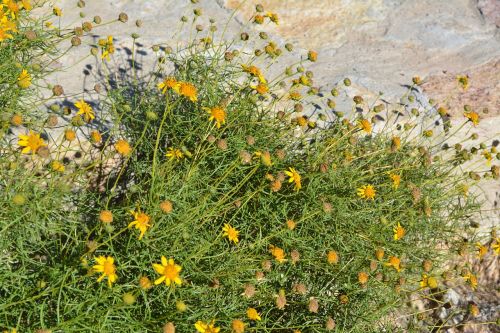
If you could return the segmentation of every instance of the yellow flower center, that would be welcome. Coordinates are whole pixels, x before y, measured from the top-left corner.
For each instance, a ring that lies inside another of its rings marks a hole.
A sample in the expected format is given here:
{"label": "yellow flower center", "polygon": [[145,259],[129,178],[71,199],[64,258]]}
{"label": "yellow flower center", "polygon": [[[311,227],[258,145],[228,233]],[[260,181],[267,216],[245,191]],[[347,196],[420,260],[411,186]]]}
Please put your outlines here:
{"label": "yellow flower center", "polygon": [[103,272],[104,274],[109,276],[114,274],[116,270],[114,264],[113,264],[108,261],[105,261],[103,265]]}
{"label": "yellow flower center", "polygon": [[169,264],[165,266],[164,265],[163,275],[167,278],[171,280],[177,279],[179,275],[175,265]]}

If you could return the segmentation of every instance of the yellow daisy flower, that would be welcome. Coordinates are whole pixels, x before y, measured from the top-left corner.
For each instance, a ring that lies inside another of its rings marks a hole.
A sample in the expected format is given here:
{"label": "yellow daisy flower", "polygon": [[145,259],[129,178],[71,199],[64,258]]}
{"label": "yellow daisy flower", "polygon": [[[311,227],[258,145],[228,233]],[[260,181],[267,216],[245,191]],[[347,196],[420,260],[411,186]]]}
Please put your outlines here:
{"label": "yellow daisy flower", "polygon": [[368,121],[370,120],[364,119],[360,119],[358,123],[359,128],[368,134],[371,134],[372,130],[372,124]]}
{"label": "yellow daisy flower", "polygon": [[289,179],[289,183],[295,182],[294,190],[295,188],[295,191],[299,191],[301,188],[301,177],[299,173],[297,172],[295,168],[289,167],[289,171],[285,171],[285,174],[290,177]]}
{"label": "yellow daisy flower", "polygon": [[468,282],[474,291],[476,289],[478,285],[478,281],[476,276],[470,272],[469,272],[463,276],[464,280]]}
{"label": "yellow daisy flower", "polygon": [[235,244],[239,242],[238,235],[239,237],[239,232],[237,229],[226,223],[224,225],[222,229],[223,231],[223,236],[228,238],[230,242],[231,241],[235,243]]}
{"label": "yellow daisy flower", "polygon": [[21,152],[24,154],[27,153],[32,152],[32,154],[35,154],[39,148],[43,147],[41,146],[46,146],[46,144],[42,138],[41,138],[39,133],[33,132],[30,130],[28,135],[21,135],[23,134],[18,135],[19,140],[18,143],[19,146],[24,147]]}
{"label": "yellow daisy flower", "polygon": [[254,77],[258,78],[259,82],[263,84],[266,84],[267,82],[263,75],[258,67],[251,65],[252,66],[247,66],[243,64],[241,64],[243,71],[249,74]]}
{"label": "yellow daisy flower", "polygon": [[176,159],[177,160],[181,160],[184,156],[183,152],[179,149],[170,147],[169,149],[168,147],[168,151],[165,155],[165,156],[170,158],[170,160]]}
{"label": "yellow daisy flower", "polygon": [[471,122],[472,122],[474,126],[477,126],[479,123],[479,118],[480,120],[479,114],[473,111],[469,112],[464,112],[464,116]]}
{"label": "yellow daisy flower", "polygon": [[477,244],[476,242],[477,256],[480,260],[481,259],[488,253],[488,247],[478,242]]}
{"label": "yellow daisy flower", "polygon": [[259,83],[259,84],[255,86],[256,85],[251,85],[250,88],[251,88],[257,92],[257,93],[261,95],[265,95],[268,91],[269,93],[269,87],[264,83]]}
{"label": "yellow daisy flower", "polygon": [[208,108],[204,108],[204,110],[208,112],[210,115],[209,121],[215,121],[217,128],[221,128],[221,125],[225,124],[226,112],[222,107],[217,106],[210,109]]}
{"label": "yellow daisy flower", "polygon": [[196,329],[199,333],[217,333],[220,331],[220,327],[215,327],[215,320],[213,320],[209,323],[206,323],[202,321],[197,321],[194,325]]}
{"label": "yellow daisy flower", "polygon": [[463,90],[467,90],[469,86],[469,80],[468,76],[464,75],[458,75],[457,78],[458,83],[462,88]]}
{"label": "yellow daisy flower", "polygon": [[157,84],[158,89],[164,94],[166,93],[168,89],[172,89],[178,91],[179,87],[179,84],[175,78],[171,77],[167,77],[161,82]]}
{"label": "yellow daisy flower", "polygon": [[23,69],[17,79],[18,80],[17,83],[18,86],[23,89],[27,89],[31,84],[31,77],[27,70]]}
{"label": "yellow daisy flower", "polygon": [[491,245],[492,250],[493,250],[496,255],[500,255],[500,237],[496,237],[494,242]]}
{"label": "yellow daisy flower", "polygon": [[397,190],[399,188],[401,180],[401,176],[397,174],[390,173],[389,176],[393,182],[393,186],[392,186],[394,190]]}
{"label": "yellow daisy flower", "polygon": [[376,195],[376,189],[371,185],[365,185],[360,188],[358,188],[357,193],[357,195],[361,198],[369,200],[374,200],[374,199]]}
{"label": "yellow daisy flower", "polygon": [[53,13],[54,15],[59,17],[62,16],[62,10],[58,7],[53,7]]}
{"label": "yellow daisy flower", "polygon": [[175,264],[175,260],[171,258],[167,260],[165,256],[161,256],[161,264],[153,264],[153,267],[156,272],[162,276],[154,281],[155,286],[164,282],[168,287],[173,283],[179,285],[183,284],[179,274],[182,269],[180,265]]}
{"label": "yellow daisy flower", "polygon": [[195,86],[193,84],[185,82],[181,82],[179,83],[178,92],[179,94],[189,99],[190,101],[195,102],[197,101],[197,90]]}
{"label": "yellow daisy flower", "polygon": [[285,257],[286,255],[283,249],[273,245],[270,245],[269,248],[270,253],[272,254],[279,263],[282,263],[286,261]]}
{"label": "yellow daisy flower", "polygon": [[100,39],[98,43],[101,48],[102,48],[102,52],[101,59],[103,59],[109,61],[110,59],[110,55],[114,53],[115,49],[113,41],[113,35],[112,37],[111,35],[106,38],[108,39]]}
{"label": "yellow daisy flower", "polygon": [[100,282],[106,277],[108,281],[108,286],[111,287],[113,283],[117,280],[116,267],[114,264],[114,258],[110,256],[104,257],[105,256],[100,256],[94,258],[97,264],[93,266],[93,270],[102,274],[97,281]]}
{"label": "yellow daisy flower", "polygon": [[395,241],[402,239],[406,233],[406,230],[401,226],[399,222],[398,222],[397,226],[393,228],[394,236],[394,240],[397,240]]}
{"label": "yellow daisy flower", "polygon": [[129,224],[128,228],[135,226],[136,229],[140,230],[139,240],[141,240],[143,237],[146,231],[151,227],[150,220],[150,216],[144,213],[139,209],[136,211],[130,211],[134,218],[134,221]]}
{"label": "yellow daisy flower", "polygon": [[248,308],[247,311],[247,317],[251,320],[257,321],[261,321],[261,318],[259,314],[255,308]]}
{"label": "yellow daisy flower", "polygon": [[389,262],[384,264],[386,265],[384,266],[392,267],[398,272],[402,271],[401,270],[400,262],[401,264],[401,262],[399,258],[395,256],[390,256],[389,258]]}
{"label": "yellow daisy flower", "polygon": [[78,109],[77,115],[83,115],[84,118],[86,122],[90,122],[91,120],[95,119],[95,115],[91,106],[82,99],[74,104]]}
{"label": "yellow daisy flower", "polygon": [[132,149],[127,141],[120,139],[115,144],[115,148],[117,152],[121,155],[126,156],[130,155]]}

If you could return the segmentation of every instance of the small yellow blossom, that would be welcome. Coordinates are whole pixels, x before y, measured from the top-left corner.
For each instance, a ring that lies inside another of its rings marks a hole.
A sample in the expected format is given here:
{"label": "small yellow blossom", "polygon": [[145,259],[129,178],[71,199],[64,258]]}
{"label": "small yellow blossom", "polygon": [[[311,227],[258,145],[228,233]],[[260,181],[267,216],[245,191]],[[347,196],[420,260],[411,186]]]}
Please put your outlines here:
{"label": "small yellow blossom", "polygon": [[474,126],[477,126],[479,123],[480,118],[478,113],[477,113],[473,111],[469,112],[464,112],[464,116],[471,122],[472,122]]}
{"label": "small yellow blossom", "polygon": [[249,74],[254,77],[258,78],[259,82],[263,84],[266,84],[267,82],[263,75],[258,67],[251,65],[252,66],[247,66],[243,64],[241,64],[243,71]]}
{"label": "small yellow blossom", "polygon": [[289,183],[295,183],[294,187],[295,191],[299,191],[301,188],[302,187],[301,182],[301,177],[299,173],[297,172],[295,168],[289,167],[289,170],[284,172],[286,173],[285,174],[290,177],[289,179]]}
{"label": "small yellow blossom", "polygon": [[102,274],[97,281],[100,282],[106,277],[108,281],[108,286],[111,287],[113,283],[117,280],[116,267],[114,264],[114,258],[110,256],[104,257],[105,256],[100,256],[94,258],[97,264],[93,266],[93,270]]}
{"label": "small yellow blossom", "polygon": [[170,147],[165,155],[165,156],[170,158],[170,160],[175,160],[173,159],[180,160],[184,157],[184,156],[183,152],[179,149]]}
{"label": "small yellow blossom", "polygon": [[210,115],[209,121],[215,121],[217,129],[218,128],[225,124],[226,115],[226,111],[221,107],[217,106],[216,107],[210,108],[204,108],[204,110],[208,112]]}
{"label": "small yellow blossom", "polygon": [[155,286],[156,285],[160,284],[164,281],[167,286],[169,286],[173,283],[180,285],[183,283],[178,273],[183,269],[180,265],[175,264],[174,259],[169,259],[167,260],[165,256],[161,256],[161,264],[153,264],[153,267],[156,272],[162,276],[154,281]]}
{"label": "small yellow blossom", "polygon": [[261,318],[259,314],[255,308],[248,308],[247,311],[247,316],[250,320],[259,321],[261,320]]}
{"label": "small yellow blossom", "polygon": [[195,86],[193,84],[185,82],[181,82],[179,83],[178,92],[179,94],[189,99],[190,101],[195,102],[197,101],[197,90]]}
{"label": "small yellow blossom", "polygon": [[473,274],[470,272],[469,272],[463,276],[464,280],[468,282],[474,291],[476,289],[478,284],[477,277]]}
{"label": "small yellow blossom", "polygon": [[96,118],[93,110],[91,106],[82,99],[74,104],[78,109],[77,115],[83,115],[84,118],[86,122],[88,122]]}
{"label": "small yellow blossom", "polygon": [[117,152],[121,155],[126,156],[130,155],[132,149],[127,141],[120,139],[115,144],[115,148]]}
{"label": "small yellow blossom", "polygon": [[384,264],[389,267],[393,267],[397,272],[400,272],[401,270],[400,264],[401,262],[399,258],[395,256],[390,256],[389,258],[389,262]]}
{"label": "small yellow blossom", "polygon": [[19,138],[18,145],[22,147],[24,147],[21,152],[24,154],[31,152],[33,154],[35,154],[39,148],[43,147],[41,146],[46,146],[46,144],[42,138],[41,138],[39,133],[33,132],[30,130],[28,135],[23,135],[21,134],[17,137]]}
{"label": "small yellow blossom", "polygon": [[17,84],[20,88],[25,89],[27,89],[30,85],[31,87],[31,77],[27,70],[23,69],[17,79]]}
{"label": "small yellow blossom", "polygon": [[270,245],[269,248],[270,253],[273,255],[278,262],[282,263],[286,261],[285,256],[286,256],[284,251],[283,249],[273,245]]}
{"label": "small yellow blossom", "polygon": [[269,93],[269,88],[267,84],[263,83],[259,83],[259,84],[255,86],[256,85],[251,85],[250,88],[251,88],[257,92],[257,93],[261,95],[265,95],[268,91]]}
{"label": "small yellow blossom", "polygon": [[477,256],[480,260],[481,259],[488,253],[488,247],[478,242],[477,244],[476,242]]}
{"label": "small yellow blossom", "polygon": [[62,16],[62,10],[58,7],[53,7],[53,13],[54,15],[59,17]]}
{"label": "small yellow blossom", "polygon": [[397,226],[393,228],[394,236],[394,240],[399,240],[403,238],[406,233],[406,230],[401,226],[399,222],[398,222]]}
{"label": "small yellow blossom", "polygon": [[393,182],[393,184],[392,186],[394,190],[397,190],[399,188],[401,180],[401,176],[397,174],[390,173],[389,176]]}
{"label": "small yellow blossom", "polygon": [[109,61],[110,59],[110,55],[114,53],[115,49],[113,41],[113,35],[112,37],[111,35],[106,38],[108,39],[100,39],[98,43],[101,47],[102,51],[101,59]]}
{"label": "small yellow blossom", "polygon": [[245,323],[242,321],[238,319],[236,319],[232,321],[231,326],[234,333],[244,333],[245,329]]}
{"label": "small yellow blossom", "polygon": [[327,253],[327,259],[328,263],[333,265],[338,263],[339,261],[339,257],[337,252],[332,250]]}
{"label": "small yellow blossom", "polygon": [[226,223],[225,223],[222,229],[223,231],[223,236],[228,238],[230,242],[231,241],[235,243],[235,244],[239,242],[238,235],[239,237],[239,231],[230,225]]}
{"label": "small yellow blossom", "polygon": [[215,320],[213,320],[209,323],[206,323],[202,321],[197,321],[194,325],[196,329],[199,333],[217,333],[220,331],[220,327],[216,327],[215,324]]}
{"label": "small yellow blossom", "polygon": [[496,237],[494,241],[493,243],[492,241],[491,247],[493,251],[496,255],[500,255],[500,237]]}
{"label": "small yellow blossom", "polygon": [[134,222],[133,220],[128,226],[128,228],[134,227],[140,231],[139,239],[140,241],[143,237],[146,231],[151,227],[150,220],[150,216],[144,213],[139,209],[136,211],[130,211],[130,212],[134,218]]}
{"label": "small yellow blossom", "polygon": [[463,90],[467,90],[469,86],[469,80],[468,76],[464,75],[458,75],[457,78],[458,83],[462,88]]}
{"label": "small yellow blossom", "polygon": [[52,170],[59,172],[63,172],[65,171],[65,167],[64,164],[59,161],[55,160],[53,162],[52,160],[51,166]]}
{"label": "small yellow blossom", "polygon": [[178,91],[179,87],[179,83],[178,82],[175,78],[171,77],[167,77],[161,82],[157,84],[158,89],[164,94],[166,93],[168,89],[172,89],[176,91]]}
{"label": "small yellow blossom", "polygon": [[277,14],[275,13],[269,12],[264,16],[269,18],[271,22],[276,23],[274,24],[279,25],[279,18]]}
{"label": "small yellow blossom", "polygon": [[365,133],[370,134],[372,133],[372,124],[368,121],[370,120],[365,119],[361,119],[360,121],[359,119],[359,128],[365,132]]}
{"label": "small yellow blossom", "polygon": [[357,195],[361,198],[369,200],[374,200],[374,199],[376,195],[376,189],[371,185],[365,185],[360,188],[357,189]]}

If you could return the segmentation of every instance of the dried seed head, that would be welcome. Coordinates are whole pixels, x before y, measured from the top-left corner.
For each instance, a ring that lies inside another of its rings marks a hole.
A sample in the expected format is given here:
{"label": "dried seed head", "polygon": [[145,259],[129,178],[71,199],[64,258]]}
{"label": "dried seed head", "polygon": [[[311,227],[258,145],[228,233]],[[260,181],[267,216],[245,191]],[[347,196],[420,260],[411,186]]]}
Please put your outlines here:
{"label": "dried seed head", "polygon": [[202,14],[202,10],[201,8],[197,8],[193,10],[194,15],[197,16],[201,16]]}
{"label": "dried seed head", "polygon": [[37,155],[43,158],[48,158],[50,156],[50,152],[48,148],[49,147],[44,146],[42,147],[40,147],[37,151]]}
{"label": "dried seed head", "polygon": [[60,96],[64,94],[64,90],[62,86],[60,85],[56,85],[52,88],[52,92],[54,96]]}
{"label": "dried seed head", "polygon": [[245,32],[241,33],[240,37],[242,41],[248,41],[249,39],[249,34]]}
{"label": "dried seed head", "polygon": [[332,210],[332,204],[328,202],[323,202],[323,211],[326,213],[330,213]]}
{"label": "dried seed head", "polygon": [[125,13],[123,12],[119,14],[118,19],[120,22],[125,23],[128,21],[128,15]]}
{"label": "dried seed head", "polygon": [[264,272],[260,271],[258,271],[255,273],[255,277],[257,281],[263,280],[265,276]]}
{"label": "dried seed head", "polygon": [[294,292],[301,295],[305,295],[307,292],[307,288],[304,284],[300,283],[296,283],[298,284],[294,284],[292,288],[293,292]]}
{"label": "dried seed head", "polygon": [[176,303],[176,309],[180,312],[185,312],[187,310],[187,306],[185,302],[181,300],[177,300]]}
{"label": "dried seed head", "polygon": [[136,19],[135,25],[138,27],[142,27],[143,25],[143,21],[139,19],[137,21]]}
{"label": "dried seed head", "polygon": [[102,22],[102,18],[99,16],[94,16],[93,21],[95,24],[101,24]]}
{"label": "dried seed head", "polygon": [[75,27],[74,30],[75,35],[79,37],[83,36],[83,28],[81,27]]}
{"label": "dried seed head", "polygon": [[318,313],[319,305],[318,301],[315,298],[311,297],[309,301],[308,308],[309,312],[314,313]]}
{"label": "dried seed head", "polygon": [[283,310],[284,310],[285,307],[287,303],[286,297],[284,291],[285,290],[280,290],[278,297],[276,299],[276,305],[278,309]]}
{"label": "dried seed head", "polygon": [[286,152],[282,149],[278,149],[276,152],[276,156],[277,156],[279,160],[284,160],[286,156]]}
{"label": "dried seed head", "polygon": [[378,264],[375,260],[371,260],[370,263],[370,269],[372,272],[376,270],[378,266]]}
{"label": "dried seed head", "polygon": [[336,324],[333,318],[331,317],[327,317],[327,319],[325,325],[326,330],[331,331],[335,329],[336,325]]}
{"label": "dried seed head", "polygon": [[347,304],[349,301],[349,299],[347,295],[343,294],[339,296],[339,299],[342,304]]}
{"label": "dried seed head", "polygon": [[123,293],[122,299],[124,303],[124,304],[129,305],[135,304],[136,298],[132,293],[125,293],[124,295]]}
{"label": "dried seed head", "polygon": [[171,322],[167,322],[163,327],[163,333],[174,333],[176,332],[175,327],[175,325]]}
{"label": "dried seed head", "polygon": [[30,30],[25,32],[25,37],[29,40],[31,41],[36,39],[37,37],[37,35],[35,31]]}
{"label": "dried seed head", "polygon": [[292,263],[294,264],[298,262],[300,259],[300,253],[296,250],[292,250],[290,254]]}
{"label": "dried seed head", "polygon": [[243,164],[247,164],[251,163],[252,157],[250,153],[246,151],[240,151],[239,155],[241,163]]}
{"label": "dried seed head", "polygon": [[272,267],[272,263],[271,260],[264,260],[261,265],[263,270],[268,271],[270,271]]}
{"label": "dried seed head", "polygon": [[227,140],[223,139],[219,139],[217,142],[217,145],[219,149],[223,150],[227,150],[228,146],[227,144]]}
{"label": "dried seed head", "polygon": [[263,12],[264,10],[264,9],[263,5],[259,4],[257,4],[255,8],[256,12]]}
{"label": "dried seed head", "polygon": [[277,192],[281,189],[282,185],[282,182],[279,180],[275,180],[271,182],[270,187],[271,185],[271,189],[273,192]]}
{"label": "dried seed head", "polygon": [[81,45],[81,39],[79,37],[75,36],[71,38],[71,45],[76,47],[77,46]]}
{"label": "dried seed head", "polygon": [[344,85],[346,86],[350,86],[351,84],[351,80],[349,78],[345,78],[343,81]]}
{"label": "dried seed head", "polygon": [[254,296],[256,291],[255,288],[255,286],[251,284],[246,284],[245,286],[243,295],[248,298],[250,298]]}

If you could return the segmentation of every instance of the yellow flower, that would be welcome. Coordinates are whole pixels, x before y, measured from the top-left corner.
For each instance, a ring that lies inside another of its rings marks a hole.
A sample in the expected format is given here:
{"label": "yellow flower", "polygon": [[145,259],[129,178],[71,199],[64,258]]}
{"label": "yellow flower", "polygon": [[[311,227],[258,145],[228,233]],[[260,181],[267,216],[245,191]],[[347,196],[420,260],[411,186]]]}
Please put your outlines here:
{"label": "yellow flower", "polygon": [[86,122],[88,122],[94,119],[95,119],[95,115],[91,106],[82,99],[74,104],[78,109],[77,115],[83,115]]}
{"label": "yellow flower", "polygon": [[213,320],[209,323],[205,323],[201,321],[197,321],[194,325],[196,329],[199,333],[217,333],[220,331],[220,327],[215,327],[215,320]]}
{"label": "yellow flower", "polygon": [[474,126],[477,126],[479,123],[479,114],[473,111],[469,112],[464,112],[464,116],[470,121],[472,122]]}
{"label": "yellow flower", "polygon": [[250,320],[259,321],[261,320],[261,318],[259,314],[255,308],[248,308],[247,311],[247,316]]}
{"label": "yellow flower", "polygon": [[113,42],[113,35],[112,37],[111,35],[106,38],[108,39],[100,39],[98,43],[101,48],[102,48],[102,52],[101,59],[103,59],[109,61],[110,59],[110,54],[112,54],[115,52],[115,48]]}
{"label": "yellow flower", "polygon": [[392,179],[393,183],[393,189],[396,190],[398,189],[401,181],[401,176],[397,174],[390,173],[389,176]]}
{"label": "yellow flower", "polygon": [[337,252],[332,250],[327,253],[327,259],[328,263],[333,265],[338,263],[339,261],[339,257]]}
{"label": "yellow flower", "polygon": [[[13,35],[8,32],[17,32],[17,23],[13,21],[11,21],[5,16],[1,17],[0,15],[0,41],[2,41],[6,39],[12,39]],[[0,13],[1,15],[1,10]]]}
{"label": "yellow flower", "polygon": [[165,94],[168,89],[172,89],[178,91],[179,87],[179,84],[175,78],[171,77],[167,77],[161,82],[157,84],[158,89],[164,94]]}
{"label": "yellow flower", "polygon": [[180,82],[179,84],[178,93],[183,96],[189,99],[190,101],[195,102],[197,101],[197,90],[196,88],[193,84],[185,82]]}
{"label": "yellow flower", "polygon": [[500,237],[496,237],[494,242],[491,245],[492,250],[493,250],[496,255],[500,255]]}
{"label": "yellow flower", "polygon": [[252,66],[247,66],[243,64],[241,64],[243,71],[249,74],[254,77],[258,78],[259,82],[263,84],[266,84],[267,82],[263,75],[258,67],[251,65]]}
{"label": "yellow flower", "polygon": [[477,278],[475,275],[470,272],[469,272],[463,276],[464,280],[468,282],[474,291],[477,287],[478,283]]}
{"label": "yellow flower", "polygon": [[115,148],[118,153],[124,156],[128,156],[131,152],[132,149],[131,148],[128,142],[122,139],[119,139],[115,144]]}
{"label": "yellow flower", "polygon": [[31,10],[32,8],[32,4],[31,6],[30,0],[23,0],[21,1],[22,3],[22,7],[27,11]]}
{"label": "yellow flower", "polygon": [[62,16],[62,10],[58,7],[53,7],[53,13],[54,15],[59,17]]}
{"label": "yellow flower", "polygon": [[273,245],[270,245],[269,248],[270,253],[273,255],[278,262],[282,263],[286,261],[285,257],[285,253],[283,249],[280,248]]}
{"label": "yellow flower", "polygon": [[27,89],[31,84],[31,77],[27,70],[23,69],[17,79],[18,80],[17,83],[18,86],[23,89]]}
{"label": "yellow flower", "polygon": [[2,9],[6,9],[5,14],[10,16],[14,20],[17,16],[20,9],[18,4],[15,1],[11,0],[3,0],[3,4],[0,5],[0,10]]}
{"label": "yellow flower", "polygon": [[100,256],[94,258],[97,264],[93,266],[93,271],[102,273],[102,274],[97,281],[100,282],[106,277],[108,281],[108,286],[111,287],[113,283],[117,280],[116,268],[114,264],[114,258],[110,256],[104,257],[105,256]]}
{"label": "yellow flower", "polygon": [[372,201],[375,197],[376,195],[376,189],[371,185],[365,185],[360,188],[358,188],[357,193],[357,195],[361,198],[369,200],[371,199]]}
{"label": "yellow flower", "polygon": [[481,259],[488,253],[488,247],[478,242],[477,244],[476,242],[477,256],[480,260]]}
{"label": "yellow flower", "polygon": [[63,172],[65,171],[65,167],[64,164],[59,161],[55,160],[53,162],[52,160],[51,166],[52,170],[59,172]]}
{"label": "yellow flower", "polygon": [[285,174],[290,177],[289,179],[289,183],[295,182],[294,190],[295,188],[295,191],[299,191],[301,188],[301,177],[299,173],[297,172],[295,168],[289,167],[289,171],[285,171]]}
{"label": "yellow flower", "polygon": [[223,236],[227,237],[229,240],[230,241],[234,242],[235,244],[239,242],[238,235],[239,237],[239,231],[230,225],[226,223],[223,227],[222,229],[223,231]]}
{"label": "yellow flower", "polygon": [[180,285],[183,283],[178,273],[183,269],[180,265],[175,264],[174,260],[170,258],[167,260],[165,256],[161,256],[161,264],[153,264],[153,267],[156,272],[162,276],[154,281],[155,286],[156,285],[160,284],[164,281],[167,286],[169,286],[173,283]]}
{"label": "yellow flower", "polygon": [[264,83],[259,83],[259,84],[255,86],[256,85],[250,85],[250,88],[254,89],[256,92],[262,95],[266,94],[269,90],[269,87]]}
{"label": "yellow flower", "polygon": [[389,262],[384,264],[389,267],[393,267],[397,272],[400,272],[401,270],[400,264],[401,262],[399,258],[394,256],[390,256],[389,258]]}
{"label": "yellow flower", "polygon": [[422,274],[422,279],[419,283],[421,288],[426,288],[428,285],[428,275],[426,274]]}
{"label": "yellow flower", "polygon": [[141,240],[147,230],[147,229],[151,227],[150,221],[150,217],[139,209],[136,211],[130,211],[134,218],[134,221],[129,224],[128,228],[135,226],[136,229],[140,230],[139,240]]}
{"label": "yellow flower", "polygon": [[226,112],[222,107],[216,106],[217,107],[209,108],[203,108],[206,112],[210,114],[210,116],[209,120],[211,121],[215,121],[217,129],[221,127],[221,125],[225,124]]}
{"label": "yellow flower", "polygon": [[398,222],[397,226],[393,228],[394,236],[394,240],[399,240],[403,238],[406,232],[404,228],[401,226],[399,222]]}
{"label": "yellow flower", "polygon": [[40,134],[33,132],[30,130],[28,135],[21,135],[21,134],[17,137],[19,138],[18,145],[25,148],[22,149],[22,153],[27,153],[32,152],[32,154],[35,154],[40,147],[45,146],[46,146],[46,144],[40,136]]}
{"label": "yellow flower", "polygon": [[457,80],[459,84],[462,88],[463,90],[467,90],[469,86],[469,80],[468,76],[464,75],[458,75],[457,78]]}
{"label": "yellow flower", "polygon": [[269,12],[264,16],[267,17],[271,20],[269,21],[271,21],[277,25],[279,25],[279,18],[277,14],[275,13]]}
{"label": "yellow flower", "polygon": [[245,323],[242,321],[238,319],[234,319],[236,320],[233,320],[231,326],[234,332],[237,333],[244,333],[245,329]]}
{"label": "yellow flower", "polygon": [[168,152],[164,155],[172,160],[174,159],[178,160],[181,160],[184,156],[183,152],[179,149],[174,148],[170,147],[169,149],[168,147]]}
{"label": "yellow flower", "polygon": [[359,121],[359,128],[368,134],[371,134],[372,130],[372,126],[370,122],[366,119],[362,119],[360,120]]}

